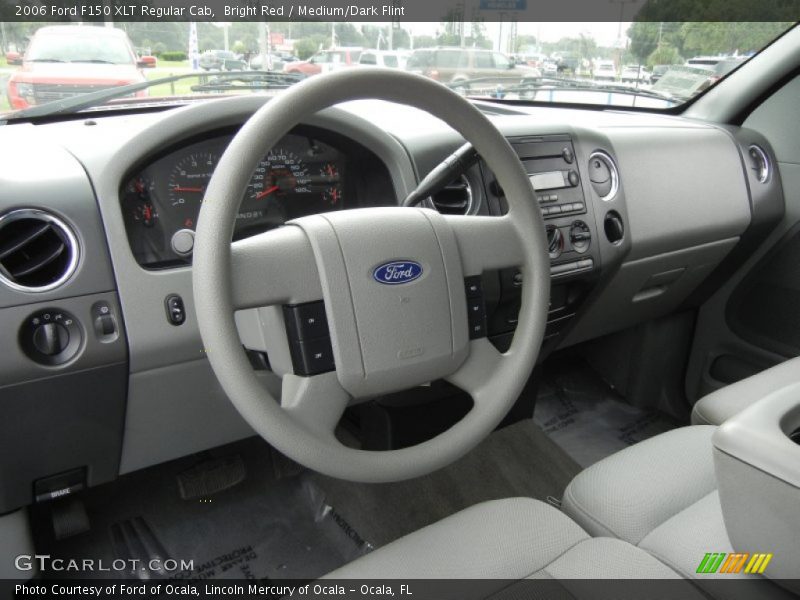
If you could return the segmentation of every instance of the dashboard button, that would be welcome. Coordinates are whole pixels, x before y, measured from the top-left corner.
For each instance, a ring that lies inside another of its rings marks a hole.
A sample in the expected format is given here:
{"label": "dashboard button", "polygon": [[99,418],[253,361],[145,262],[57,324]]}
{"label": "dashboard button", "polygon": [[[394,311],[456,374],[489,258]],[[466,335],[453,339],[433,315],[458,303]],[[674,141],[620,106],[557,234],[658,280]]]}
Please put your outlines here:
{"label": "dashboard button", "polygon": [[575,270],[579,267],[577,262],[571,262],[569,263],[564,263],[556,265],[552,265],[550,269],[551,275],[561,275]]}
{"label": "dashboard button", "polygon": [[179,326],[185,322],[186,317],[184,304],[182,298],[176,294],[171,294],[165,300],[165,305],[167,314],[167,318],[170,323],[175,326]]}

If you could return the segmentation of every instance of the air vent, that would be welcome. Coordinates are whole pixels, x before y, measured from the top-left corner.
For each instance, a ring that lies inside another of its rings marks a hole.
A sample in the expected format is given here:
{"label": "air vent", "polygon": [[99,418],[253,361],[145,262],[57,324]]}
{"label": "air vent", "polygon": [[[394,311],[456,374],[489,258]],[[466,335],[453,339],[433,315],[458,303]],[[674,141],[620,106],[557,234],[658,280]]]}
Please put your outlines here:
{"label": "air vent", "polygon": [[748,150],[748,153],[752,169],[755,171],[757,180],[762,183],[766,183],[770,176],[770,162],[768,156],[762,148],[756,145],[751,145]]}
{"label": "air vent", "polygon": [[470,183],[466,176],[463,175],[439,191],[432,195],[432,199],[434,206],[440,214],[460,215],[472,214],[473,210],[473,191]]}
{"label": "air vent", "polygon": [[595,151],[590,155],[588,168],[590,183],[601,200],[606,201],[612,200],[617,194],[619,187],[619,172],[612,158],[607,153],[600,151]]}
{"label": "air vent", "polygon": [[32,209],[19,209],[0,216],[0,281],[15,290],[31,292],[42,292],[54,289],[64,283],[74,272],[78,262],[78,245],[74,234],[61,220],[44,211]]}

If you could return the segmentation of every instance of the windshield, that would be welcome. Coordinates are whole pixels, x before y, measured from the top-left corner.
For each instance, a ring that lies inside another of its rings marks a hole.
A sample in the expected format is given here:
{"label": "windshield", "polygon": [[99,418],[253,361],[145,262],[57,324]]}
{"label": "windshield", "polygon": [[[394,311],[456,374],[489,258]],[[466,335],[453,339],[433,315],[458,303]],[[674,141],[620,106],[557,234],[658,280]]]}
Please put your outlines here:
{"label": "windshield", "polygon": [[339,69],[379,67],[409,71],[440,81],[466,96],[483,99],[537,103],[594,104],[664,110],[679,106],[717,83],[794,25],[790,22],[638,22],[552,23],[485,21],[461,21],[456,14],[452,20],[429,22],[358,22],[282,21],[260,22],[169,21],[84,23],[56,25],[21,21],[0,23],[0,113],[7,122],[16,118],[158,103],[170,104],[214,98],[222,94],[276,94],[303,79]]}

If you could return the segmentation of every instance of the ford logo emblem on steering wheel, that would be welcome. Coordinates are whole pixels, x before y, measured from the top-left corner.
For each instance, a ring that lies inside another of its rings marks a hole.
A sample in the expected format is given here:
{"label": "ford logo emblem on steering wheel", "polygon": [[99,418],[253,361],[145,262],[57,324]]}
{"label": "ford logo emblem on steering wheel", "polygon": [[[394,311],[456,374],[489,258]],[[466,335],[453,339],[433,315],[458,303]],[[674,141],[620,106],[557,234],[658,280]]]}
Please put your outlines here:
{"label": "ford logo emblem on steering wheel", "polygon": [[393,285],[408,283],[417,279],[422,275],[423,271],[422,267],[419,263],[409,260],[403,261],[394,261],[382,264],[376,267],[373,271],[373,276],[374,280],[382,284]]}

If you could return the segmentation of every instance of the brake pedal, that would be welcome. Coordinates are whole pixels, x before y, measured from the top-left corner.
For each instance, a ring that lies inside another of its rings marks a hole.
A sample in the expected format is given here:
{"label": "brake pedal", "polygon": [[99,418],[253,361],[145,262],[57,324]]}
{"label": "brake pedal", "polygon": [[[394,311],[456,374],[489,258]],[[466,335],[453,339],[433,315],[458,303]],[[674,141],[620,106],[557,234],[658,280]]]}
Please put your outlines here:
{"label": "brake pedal", "polygon": [[52,502],[50,506],[53,530],[56,540],[62,540],[86,532],[90,530],[90,522],[83,501],[75,497],[68,497]]}
{"label": "brake pedal", "polygon": [[240,483],[246,478],[246,468],[241,456],[237,455],[230,457],[206,460],[179,474],[177,478],[180,495],[183,500],[194,500],[199,498],[207,497],[231,488]]}

